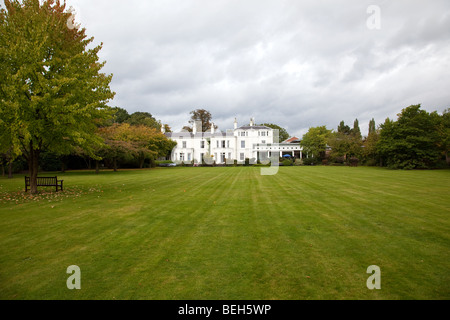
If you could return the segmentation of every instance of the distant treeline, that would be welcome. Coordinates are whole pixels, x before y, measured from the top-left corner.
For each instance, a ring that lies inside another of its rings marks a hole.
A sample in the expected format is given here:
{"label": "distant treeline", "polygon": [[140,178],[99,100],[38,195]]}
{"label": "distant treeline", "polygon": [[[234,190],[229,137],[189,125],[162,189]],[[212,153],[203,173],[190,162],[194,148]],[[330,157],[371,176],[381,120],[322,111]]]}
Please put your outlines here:
{"label": "distant treeline", "polygon": [[301,141],[304,151],[309,155],[307,163],[324,164],[341,164],[354,165],[361,164],[371,166],[382,166],[394,169],[427,169],[448,167],[450,163],[449,155],[450,135],[450,117],[449,108],[439,115],[436,111],[430,113],[421,109],[421,104],[409,106],[401,111],[397,120],[387,119],[377,129],[374,118],[370,121],[368,134],[364,138],[360,131],[358,119],[355,120],[352,129],[342,121],[336,130],[330,130],[323,126],[310,128]]}

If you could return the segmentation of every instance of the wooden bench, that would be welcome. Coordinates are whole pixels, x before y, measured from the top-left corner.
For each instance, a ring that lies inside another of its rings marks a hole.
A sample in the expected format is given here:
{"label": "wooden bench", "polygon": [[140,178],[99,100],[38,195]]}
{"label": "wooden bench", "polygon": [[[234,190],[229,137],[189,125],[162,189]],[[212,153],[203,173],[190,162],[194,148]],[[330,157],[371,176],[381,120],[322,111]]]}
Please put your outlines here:
{"label": "wooden bench", "polygon": [[[55,187],[56,188],[56,192],[58,192],[58,189],[63,190],[63,180],[58,180],[56,176],[54,177],[37,177],[37,186],[51,187]],[[28,187],[30,187],[30,177],[25,177],[25,192],[29,191],[28,190]]]}

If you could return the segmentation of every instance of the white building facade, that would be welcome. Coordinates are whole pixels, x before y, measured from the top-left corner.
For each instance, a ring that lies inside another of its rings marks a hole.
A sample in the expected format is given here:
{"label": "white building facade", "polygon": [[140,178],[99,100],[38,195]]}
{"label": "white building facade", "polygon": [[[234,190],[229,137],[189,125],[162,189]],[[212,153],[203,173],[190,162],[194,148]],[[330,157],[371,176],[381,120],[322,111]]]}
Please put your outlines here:
{"label": "white building facade", "polygon": [[195,123],[193,127],[193,132],[165,133],[167,137],[176,142],[177,146],[172,151],[170,160],[174,162],[195,163],[201,164],[203,162],[210,164],[233,164],[235,160],[239,163],[244,163],[247,158],[252,163],[256,163],[258,160],[262,162],[267,161],[271,158],[275,158],[281,157],[286,154],[292,155],[292,157],[302,157],[302,150],[299,143],[273,143],[278,140],[278,131],[266,126],[256,126],[253,118],[249,125],[238,127],[236,118],[234,124],[234,129],[230,129],[225,132],[214,129],[214,123],[212,129],[205,132],[200,132],[196,130],[201,127],[201,123]]}

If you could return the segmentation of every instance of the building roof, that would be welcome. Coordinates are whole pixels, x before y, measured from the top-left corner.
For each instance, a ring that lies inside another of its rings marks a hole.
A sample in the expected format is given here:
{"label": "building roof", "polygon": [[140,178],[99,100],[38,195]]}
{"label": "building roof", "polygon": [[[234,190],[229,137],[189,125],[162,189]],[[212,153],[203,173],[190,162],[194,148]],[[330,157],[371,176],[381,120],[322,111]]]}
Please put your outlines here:
{"label": "building roof", "polygon": [[297,143],[301,141],[299,138],[295,137],[292,137],[282,142],[283,143]]}
{"label": "building roof", "polygon": [[242,126],[236,129],[239,130],[247,130],[251,129],[264,130],[268,130],[266,129],[272,130],[272,128],[265,126],[251,126],[247,125],[249,126]]}
{"label": "building roof", "polygon": [[165,133],[166,138],[203,138],[220,137],[224,137],[228,135],[224,132],[216,132],[212,135],[211,132],[207,132],[203,133],[202,132],[194,134],[190,132],[179,132],[173,133]]}

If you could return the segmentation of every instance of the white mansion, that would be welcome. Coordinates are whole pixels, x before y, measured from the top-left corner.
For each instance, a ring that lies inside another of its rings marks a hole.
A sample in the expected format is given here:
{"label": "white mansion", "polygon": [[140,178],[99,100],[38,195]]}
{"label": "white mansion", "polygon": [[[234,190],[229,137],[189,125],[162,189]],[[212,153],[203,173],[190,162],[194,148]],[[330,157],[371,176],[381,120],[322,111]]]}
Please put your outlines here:
{"label": "white mansion", "polygon": [[297,139],[290,139],[278,144],[278,131],[266,126],[256,126],[253,118],[249,125],[239,127],[236,118],[234,124],[234,129],[230,129],[225,132],[214,129],[214,124],[212,124],[212,129],[205,132],[200,132],[196,129],[201,127],[201,122],[198,122],[193,125],[193,132],[165,133],[168,138],[178,143],[172,151],[171,158],[172,162],[192,162],[201,164],[202,160],[208,164],[233,164],[236,159],[238,163],[243,163],[247,157],[251,163],[255,163],[259,160],[263,162],[271,159],[277,159],[287,154],[293,157],[302,158],[302,149]]}

